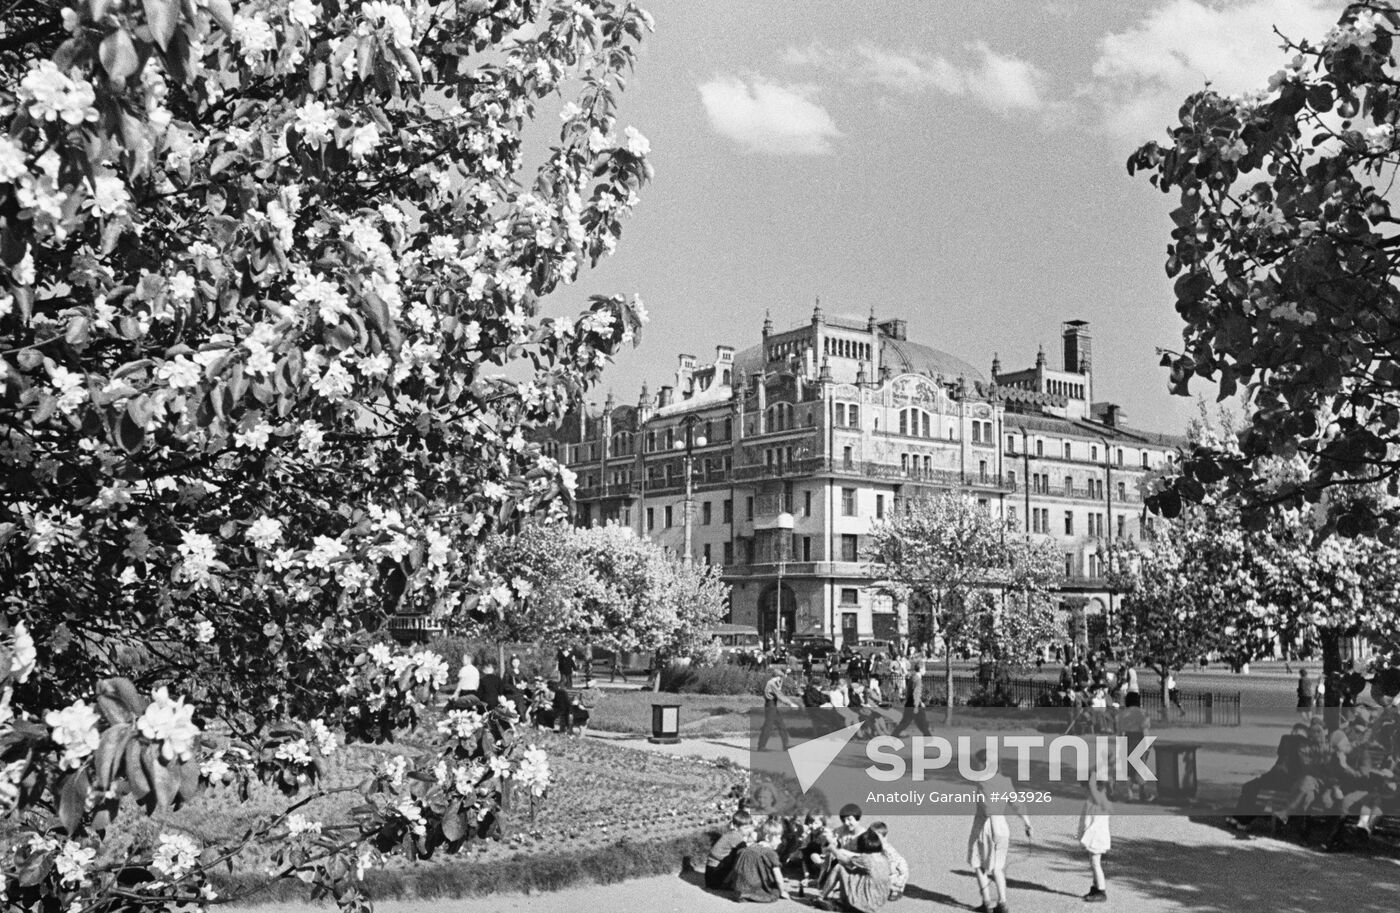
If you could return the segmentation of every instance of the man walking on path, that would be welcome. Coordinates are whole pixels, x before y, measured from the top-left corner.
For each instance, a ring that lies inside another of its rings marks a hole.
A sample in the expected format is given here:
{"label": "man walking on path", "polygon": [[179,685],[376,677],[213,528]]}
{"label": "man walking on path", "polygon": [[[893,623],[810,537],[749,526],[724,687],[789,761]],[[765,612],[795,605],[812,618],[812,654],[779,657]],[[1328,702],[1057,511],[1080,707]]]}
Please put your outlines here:
{"label": "man walking on path", "polygon": [[923,660],[918,659],[908,676],[905,691],[904,709],[900,720],[892,734],[895,737],[900,737],[904,731],[912,722],[923,736],[931,736],[923,705],[923,679],[925,668]]}
{"label": "man walking on path", "polygon": [[788,733],[780,717],[778,709],[779,702],[795,709],[799,705],[788,698],[782,691],[787,671],[782,667],[778,667],[767,681],[764,688],[764,720],[761,727],[756,749],[759,753],[765,750],[771,733],[776,729],[784,751],[788,749],[790,741]]}

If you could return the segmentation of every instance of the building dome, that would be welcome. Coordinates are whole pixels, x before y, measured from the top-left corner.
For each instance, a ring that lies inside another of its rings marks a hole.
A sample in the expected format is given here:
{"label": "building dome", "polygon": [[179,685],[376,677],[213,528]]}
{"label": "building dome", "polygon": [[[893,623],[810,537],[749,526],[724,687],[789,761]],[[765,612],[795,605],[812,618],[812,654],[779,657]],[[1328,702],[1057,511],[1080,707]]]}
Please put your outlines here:
{"label": "building dome", "polygon": [[933,376],[941,375],[950,381],[964,376],[971,382],[986,382],[984,374],[968,362],[949,353],[905,339],[881,338],[881,364],[887,367],[893,375],[909,373]]}

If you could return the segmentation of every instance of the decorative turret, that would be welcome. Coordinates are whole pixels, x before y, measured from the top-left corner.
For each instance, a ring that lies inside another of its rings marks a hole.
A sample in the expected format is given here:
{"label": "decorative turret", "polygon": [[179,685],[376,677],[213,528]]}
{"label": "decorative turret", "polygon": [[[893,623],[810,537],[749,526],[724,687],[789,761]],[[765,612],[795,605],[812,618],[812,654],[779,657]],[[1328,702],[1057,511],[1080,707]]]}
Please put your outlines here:
{"label": "decorative turret", "polygon": [[868,376],[865,363],[863,360],[858,368],[855,380],[856,386],[865,386],[868,382]]}
{"label": "decorative turret", "polygon": [[874,307],[872,304],[869,315],[867,326],[867,332],[872,334],[876,333],[878,329],[878,325]]}
{"label": "decorative turret", "polygon": [[773,333],[773,324],[771,318],[771,312],[766,310],[764,321],[762,327],[762,335],[765,339]]}
{"label": "decorative turret", "polygon": [[654,407],[654,401],[649,392],[646,382],[643,382],[641,389],[637,408],[638,412],[637,420],[639,425],[649,419],[653,413]]}
{"label": "decorative turret", "polygon": [[832,382],[832,376],[830,366],[830,361],[829,356],[824,356],[822,362],[818,379],[819,383],[828,384]]}
{"label": "decorative turret", "polygon": [[999,358],[999,354],[994,352],[991,368],[991,375],[994,382],[996,378],[1001,372],[1001,364]]}
{"label": "decorative turret", "polygon": [[824,314],[820,304],[820,299],[818,295],[815,300],[815,304],[812,316],[812,322],[814,326],[820,325],[824,323]]}
{"label": "decorative turret", "polygon": [[1044,368],[1046,365],[1046,358],[1043,344],[1041,344],[1038,351],[1035,366],[1037,368]]}

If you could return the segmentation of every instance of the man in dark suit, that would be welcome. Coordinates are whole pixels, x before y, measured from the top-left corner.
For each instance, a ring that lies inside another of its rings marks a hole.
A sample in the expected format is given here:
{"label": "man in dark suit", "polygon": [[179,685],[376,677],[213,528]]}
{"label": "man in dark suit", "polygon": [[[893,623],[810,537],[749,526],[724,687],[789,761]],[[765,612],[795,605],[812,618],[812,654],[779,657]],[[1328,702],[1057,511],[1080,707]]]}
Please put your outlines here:
{"label": "man in dark suit", "polygon": [[478,686],[478,696],[488,710],[494,710],[500,705],[500,699],[506,695],[506,687],[501,677],[497,672],[496,664],[488,659],[483,665]]}

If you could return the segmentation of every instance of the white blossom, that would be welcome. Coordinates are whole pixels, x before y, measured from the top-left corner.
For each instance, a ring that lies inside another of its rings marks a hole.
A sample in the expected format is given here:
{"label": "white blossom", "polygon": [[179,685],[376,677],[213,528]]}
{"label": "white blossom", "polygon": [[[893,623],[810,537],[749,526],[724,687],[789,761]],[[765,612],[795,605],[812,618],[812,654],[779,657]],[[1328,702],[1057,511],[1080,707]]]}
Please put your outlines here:
{"label": "white blossom", "polygon": [[152,700],[136,723],[138,730],[145,738],[161,743],[161,755],[164,760],[189,760],[196,740],[201,732],[192,719],[194,707],[184,703],[183,698],[170,699],[167,687],[163,686],[153,691]]}
{"label": "white blossom", "polygon": [[63,749],[63,756],[59,765],[66,769],[75,769],[81,766],[84,760],[96,750],[100,741],[98,726],[100,718],[94,707],[82,701],[78,701],[61,710],[49,711],[45,716],[45,723],[51,728],[51,739]]}
{"label": "white blossom", "polygon": [[150,866],[167,879],[174,881],[181,879],[191,871],[197,862],[201,846],[192,838],[186,835],[162,833],[159,838],[159,843]]}

